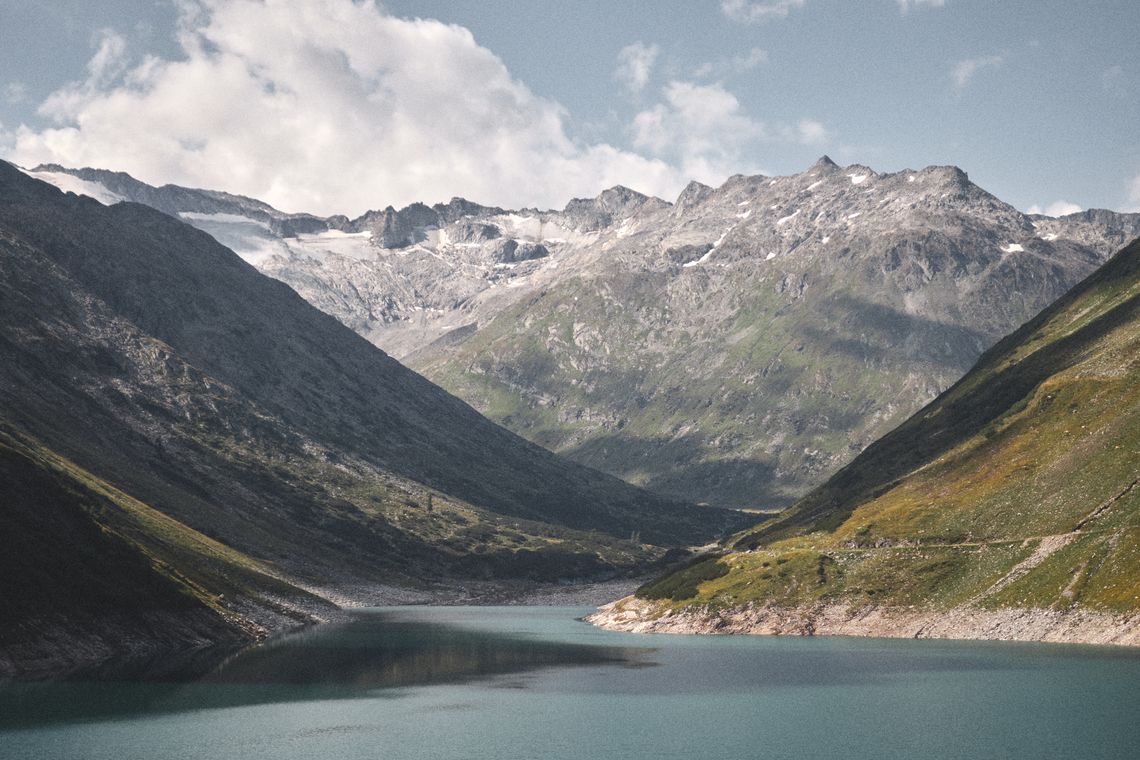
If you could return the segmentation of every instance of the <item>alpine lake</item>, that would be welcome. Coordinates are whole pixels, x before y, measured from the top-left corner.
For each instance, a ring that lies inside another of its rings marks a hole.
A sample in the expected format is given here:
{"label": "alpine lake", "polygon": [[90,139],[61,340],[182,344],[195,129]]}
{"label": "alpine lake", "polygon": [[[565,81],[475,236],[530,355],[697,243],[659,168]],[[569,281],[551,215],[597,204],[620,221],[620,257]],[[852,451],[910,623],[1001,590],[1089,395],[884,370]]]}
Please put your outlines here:
{"label": "alpine lake", "polygon": [[1140,651],[1088,646],[918,640],[642,635],[602,631],[578,620],[591,609],[559,607],[393,607],[358,610],[350,621],[305,629],[236,653],[198,652],[192,657],[114,664],[57,682],[0,684],[0,756],[6,760],[68,758],[88,760],[262,758],[492,759],[527,758],[796,758],[947,758],[1140,758]]}

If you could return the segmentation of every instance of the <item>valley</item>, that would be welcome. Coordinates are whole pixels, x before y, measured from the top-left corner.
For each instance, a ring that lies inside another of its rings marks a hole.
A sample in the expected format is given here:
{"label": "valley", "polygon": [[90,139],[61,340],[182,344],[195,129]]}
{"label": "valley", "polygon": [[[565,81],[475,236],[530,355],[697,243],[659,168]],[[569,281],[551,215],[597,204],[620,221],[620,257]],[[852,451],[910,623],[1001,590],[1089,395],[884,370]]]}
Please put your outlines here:
{"label": "valley", "polygon": [[[6,480],[5,534],[22,548],[8,557],[0,588],[6,611],[0,663],[9,674],[32,658],[49,670],[58,647],[63,668],[115,651],[215,638],[252,640],[283,628],[329,618],[338,607],[328,600],[363,600],[355,589],[394,587],[454,598],[465,583],[598,581],[643,572],[674,546],[704,542],[752,521],[746,516],[665,499],[561,459],[487,421],[464,403],[411,372],[282,285],[262,275],[207,235],[154,209],[129,202],[108,207],[32,179],[8,164],[0,164],[0,440],[13,481]],[[89,572],[104,551],[116,556],[122,575]],[[405,594],[373,591],[364,598],[397,600]],[[165,615],[166,625],[144,623],[151,613]],[[122,598],[123,585],[139,587],[136,598]],[[124,604],[119,622],[109,613]],[[91,646],[72,646],[87,635]]]}
{"label": "valley", "polygon": [[113,172],[40,167],[32,175],[90,183],[97,195],[145,202],[204,229],[257,267],[500,424],[552,451],[672,498],[736,508],[782,509],[955,382],[991,344],[1024,323],[1140,233],[1140,215],[1097,211],[1056,218],[1025,215],[974,184],[955,166],[881,173],[860,165],[840,167],[825,156],[800,175],[733,177],[717,189],[692,182],[672,204],[619,186],[568,204],[562,211],[504,210],[463,200],[370,212],[356,219],[282,213],[251,199],[170,186],[157,189]]}

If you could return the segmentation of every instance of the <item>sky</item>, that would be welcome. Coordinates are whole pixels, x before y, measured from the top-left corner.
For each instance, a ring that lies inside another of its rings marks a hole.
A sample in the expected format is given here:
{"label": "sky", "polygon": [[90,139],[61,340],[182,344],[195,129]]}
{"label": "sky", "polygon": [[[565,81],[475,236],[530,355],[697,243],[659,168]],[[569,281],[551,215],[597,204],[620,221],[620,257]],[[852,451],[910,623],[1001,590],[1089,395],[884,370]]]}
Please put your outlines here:
{"label": "sky", "polygon": [[364,0],[0,0],[0,156],[28,168],[42,161],[126,171],[145,181],[219,189],[259,198],[287,211],[356,215],[370,208],[447,200],[454,195],[504,207],[556,207],[619,183],[672,201],[690,179],[717,186],[732,174],[790,174],[804,170],[825,153],[842,165],[858,163],[882,172],[942,164],[959,165],[979,185],[1022,210],[1058,214],[1089,207],[1140,211],[1140,4],[1134,0],[713,0],[683,2]]}

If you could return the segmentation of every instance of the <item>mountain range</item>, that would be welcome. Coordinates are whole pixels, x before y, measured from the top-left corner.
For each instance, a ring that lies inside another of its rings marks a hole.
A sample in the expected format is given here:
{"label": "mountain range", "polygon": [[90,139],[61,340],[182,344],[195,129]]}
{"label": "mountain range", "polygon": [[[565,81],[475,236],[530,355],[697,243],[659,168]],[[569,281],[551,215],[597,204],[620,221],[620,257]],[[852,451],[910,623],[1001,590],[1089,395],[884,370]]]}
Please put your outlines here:
{"label": "mountain range", "polygon": [[777,509],[797,499],[956,381],[988,347],[1048,305],[1140,232],[1140,215],[1095,210],[1057,218],[1026,215],[980,188],[955,166],[881,173],[860,165],[840,167],[825,156],[803,173],[786,177],[734,176],[716,189],[692,182],[672,204],[619,186],[553,211],[489,208],[463,199],[369,212],[355,219],[282,213],[258,201],[218,192],[146,185],[122,173],[41,165],[31,174],[109,202],[126,198],[153,206],[207,231],[263,272],[286,283],[312,303],[504,426],[549,449],[672,498],[733,507]]}
{"label": "mountain range", "polygon": [[992,347],[960,381],[778,517],[728,541],[726,553],[707,557],[640,588],[636,595],[610,605],[592,620],[622,630],[731,632],[1010,639],[1140,644],[1140,239],[1028,323]]}
{"label": "mountain range", "polygon": [[[599,578],[648,567],[670,546],[703,542],[753,521],[747,514],[685,503],[791,509],[603,612],[602,624],[639,630],[755,630],[1099,638],[1132,635],[1135,471],[1136,246],[1099,265],[1140,227],[1140,216],[1090,210],[1058,219],[1024,215],[980,189],[954,166],[880,175],[862,166],[838,167],[825,157],[799,176],[732,178],[718,189],[691,183],[674,204],[617,187],[558,211],[502,210],[462,200],[369,212],[355,219],[284,213],[258,201],[215,191],[149,186],[119,172],[0,166],[0,467],[12,505],[2,516],[12,547],[0,564],[0,671],[85,663],[119,650],[245,641],[280,628],[337,615],[337,604],[444,586]],[[511,434],[403,365],[418,369],[545,448]],[[1074,394],[1063,418],[1042,387]],[[565,461],[548,448],[610,471],[611,476]],[[999,338],[1055,300],[1055,304],[1001,342]]]}
{"label": "mountain range", "polygon": [[541,581],[606,577],[650,563],[672,545],[701,542],[743,524],[742,516],[664,498],[558,457],[488,421],[466,404],[425,380],[275,280],[265,277],[209,235],[151,207],[131,202],[108,205],[52,187],[0,161],[0,465],[4,486],[0,588],[0,673],[20,662],[77,662],[133,645],[239,639],[329,615],[357,587],[421,587],[485,579]]}

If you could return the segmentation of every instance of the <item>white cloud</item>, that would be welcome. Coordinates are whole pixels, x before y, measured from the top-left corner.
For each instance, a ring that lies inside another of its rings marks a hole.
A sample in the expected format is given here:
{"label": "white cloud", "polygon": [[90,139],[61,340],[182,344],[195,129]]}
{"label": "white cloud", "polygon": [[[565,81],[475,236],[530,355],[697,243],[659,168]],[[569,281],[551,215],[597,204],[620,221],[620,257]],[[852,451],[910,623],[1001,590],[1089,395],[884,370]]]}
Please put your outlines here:
{"label": "white cloud", "polygon": [[[370,207],[442,200],[457,194],[491,204],[560,206],[572,195],[594,195],[602,188],[619,183],[671,198],[689,180],[684,167],[601,143],[585,144],[568,136],[565,110],[556,102],[537,96],[513,77],[499,58],[477,44],[468,29],[431,20],[404,20],[386,15],[372,3],[332,0],[299,3],[280,0],[179,0],[181,55],[171,61],[150,56],[132,62],[123,38],[109,31],[100,36],[85,79],[55,92],[40,108],[55,124],[42,130],[23,126],[0,137],[10,159],[25,166],[48,160],[72,166],[92,165],[127,171],[144,180],[223,189],[258,197],[286,210],[357,214]],[[735,141],[731,125],[752,129],[749,119],[739,114],[723,128],[685,104],[683,92],[664,117],[675,118],[681,107],[709,133]],[[702,146],[696,137],[697,154],[722,154],[714,145]]]}
{"label": "white cloud", "polygon": [[748,164],[748,158],[761,143],[782,143],[817,144],[831,138],[830,134],[821,122],[805,118],[794,124],[771,124],[747,114],[738,99],[720,83],[704,84],[682,81],[672,81],[662,90],[662,102],[637,114],[631,124],[634,146],[679,167],[684,175],[709,184],[717,184],[731,174],[742,172],[761,172],[762,168]]}
{"label": "white cloud", "polygon": [[1128,204],[1125,209],[1126,212],[1140,213],[1140,175],[1138,175],[1130,181],[1128,188]]}
{"label": "white cloud", "polygon": [[721,5],[722,14],[735,21],[748,24],[757,23],[788,16],[791,10],[799,8],[806,4],[806,0],[722,0]]}
{"label": "white cloud", "polygon": [[945,4],[945,0],[897,0],[901,12],[904,14],[908,13],[911,8],[926,7],[943,7]]}
{"label": "white cloud", "polygon": [[114,86],[128,68],[126,39],[113,30],[104,29],[97,32],[93,40],[95,51],[87,65],[87,76],[85,80],[67,85],[52,93],[38,108],[38,112],[58,124],[67,123],[84,103],[95,97],[103,90]]}
{"label": "white cloud", "polygon": [[811,119],[801,119],[795,127],[794,132],[794,137],[795,141],[805,145],[814,145],[821,144],[829,140],[831,136],[829,132],[822,123]]}
{"label": "white cloud", "polygon": [[968,85],[977,72],[983,69],[1000,67],[1004,62],[1004,55],[988,55],[959,61],[952,70],[952,78],[956,89],[961,91]]}
{"label": "white cloud", "polygon": [[718,84],[703,85],[673,80],[663,89],[664,101],[637,114],[632,125],[634,145],[679,165],[683,173],[702,182],[715,183],[734,171],[738,171],[745,148],[754,141],[769,136],[765,124],[744,113],[737,98]]}
{"label": "white cloud", "polygon": [[103,29],[97,33],[96,38],[98,42],[96,52],[89,61],[87,67],[91,82],[97,84],[111,81],[121,74],[126,65],[127,44],[125,38],[111,29]]}
{"label": "white cloud", "polygon": [[1082,211],[1084,207],[1064,200],[1057,200],[1043,208],[1039,205],[1035,204],[1028,209],[1027,213],[1032,214],[1041,214],[1051,217],[1058,217]]}
{"label": "white cloud", "polygon": [[622,48],[618,55],[618,65],[614,72],[614,77],[632,92],[639,92],[644,89],[649,80],[652,70],[660,51],[657,45],[646,45],[639,41]]}

